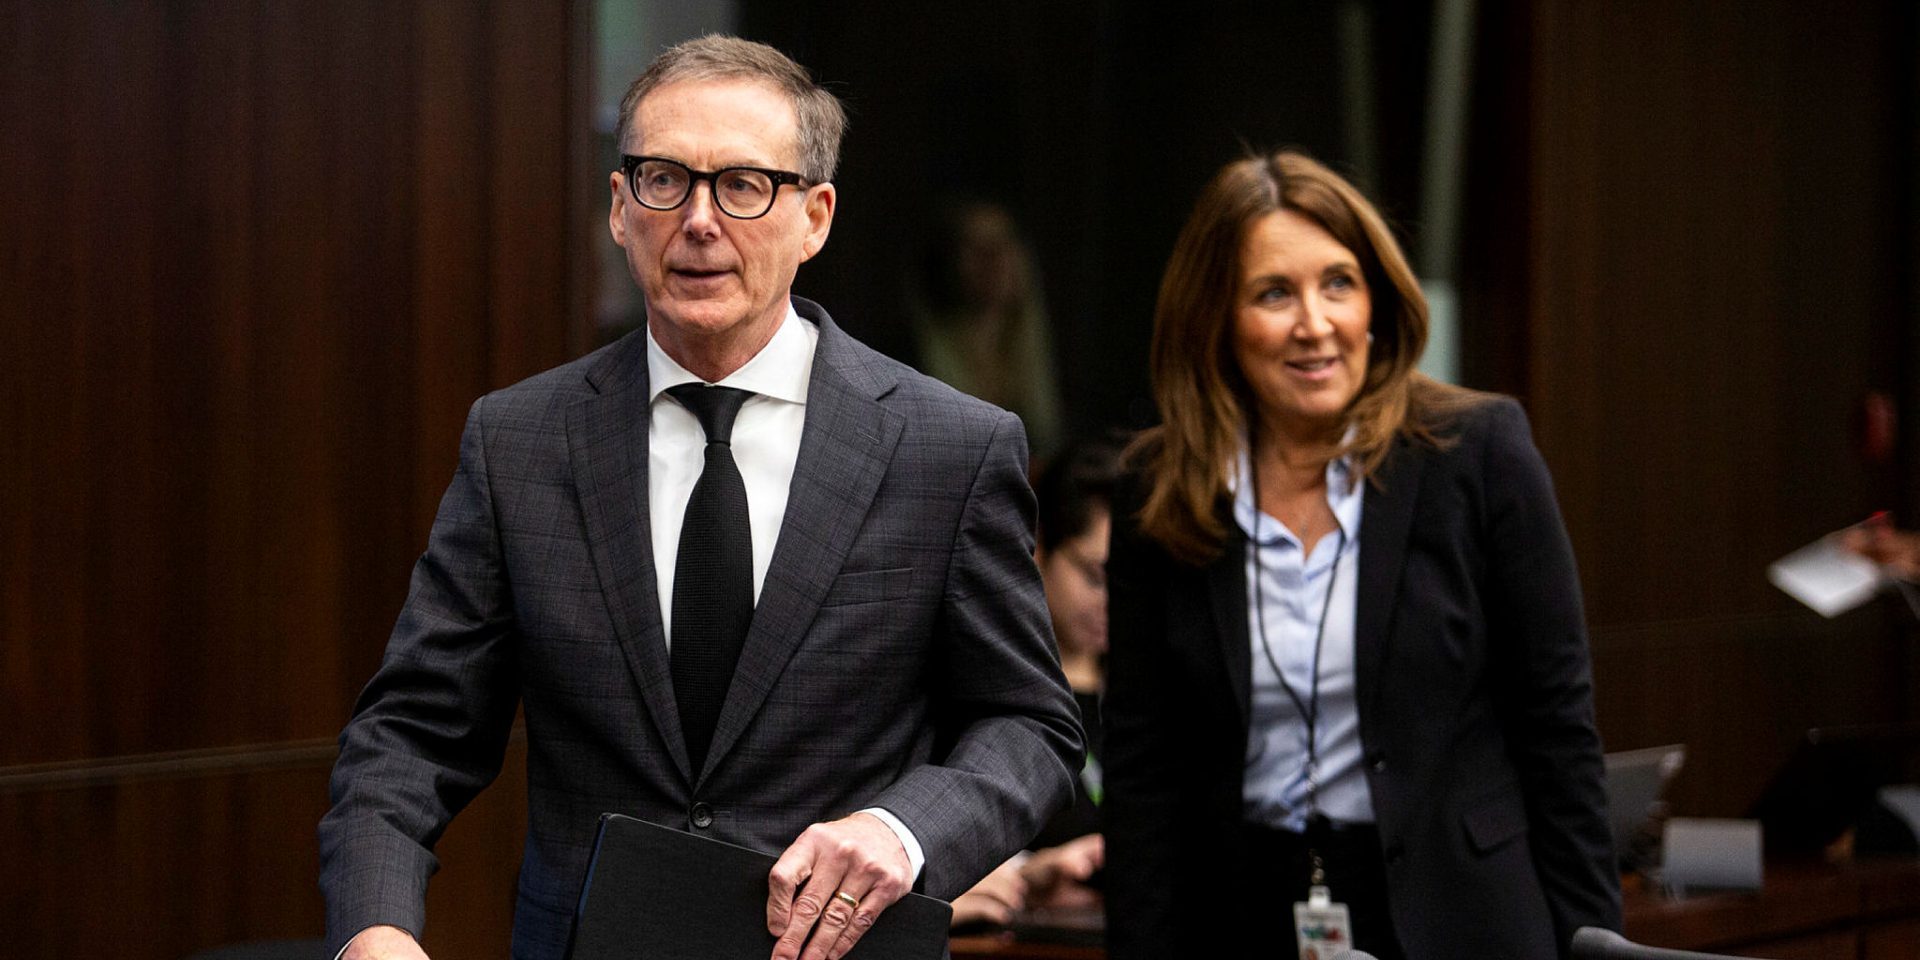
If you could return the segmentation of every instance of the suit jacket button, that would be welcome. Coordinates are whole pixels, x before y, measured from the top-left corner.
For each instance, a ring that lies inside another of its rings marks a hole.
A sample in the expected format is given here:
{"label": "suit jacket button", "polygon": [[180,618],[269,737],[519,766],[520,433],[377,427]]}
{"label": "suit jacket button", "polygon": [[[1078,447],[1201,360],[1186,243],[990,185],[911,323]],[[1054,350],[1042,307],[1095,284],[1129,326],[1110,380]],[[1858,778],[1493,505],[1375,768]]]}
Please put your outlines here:
{"label": "suit jacket button", "polygon": [[711,808],[706,802],[695,802],[690,809],[690,818],[693,826],[700,829],[710,828],[714,821],[713,813]]}
{"label": "suit jacket button", "polygon": [[1384,860],[1390,864],[1398,862],[1404,856],[1405,850],[1403,842],[1395,840],[1387,843],[1384,848]]}
{"label": "suit jacket button", "polygon": [[1388,768],[1387,762],[1383,755],[1375,755],[1371,761],[1371,771],[1376,774],[1384,774]]}

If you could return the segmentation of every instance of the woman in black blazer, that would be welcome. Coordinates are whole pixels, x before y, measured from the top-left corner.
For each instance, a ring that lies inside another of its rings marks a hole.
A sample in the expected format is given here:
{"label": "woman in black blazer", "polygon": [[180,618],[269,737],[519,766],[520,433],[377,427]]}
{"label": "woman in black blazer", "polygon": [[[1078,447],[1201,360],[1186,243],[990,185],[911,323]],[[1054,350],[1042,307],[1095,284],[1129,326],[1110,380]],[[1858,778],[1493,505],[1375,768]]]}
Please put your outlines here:
{"label": "woman in black blazer", "polygon": [[[1303,155],[1284,152],[1229,163],[1204,190],[1167,266],[1156,311],[1151,374],[1164,423],[1137,442],[1117,504],[1111,554],[1107,788],[1109,948],[1115,960],[1195,956],[1290,956],[1297,938],[1294,907],[1317,885],[1349,911],[1354,946],[1380,957],[1560,957],[1578,926],[1618,927],[1619,914],[1582,611],[1570,547],[1524,415],[1514,401],[1443,385],[1414,370],[1427,336],[1426,307],[1417,282],[1378,212],[1344,180]],[[1319,940],[1320,956],[1333,956],[1343,942]]]}

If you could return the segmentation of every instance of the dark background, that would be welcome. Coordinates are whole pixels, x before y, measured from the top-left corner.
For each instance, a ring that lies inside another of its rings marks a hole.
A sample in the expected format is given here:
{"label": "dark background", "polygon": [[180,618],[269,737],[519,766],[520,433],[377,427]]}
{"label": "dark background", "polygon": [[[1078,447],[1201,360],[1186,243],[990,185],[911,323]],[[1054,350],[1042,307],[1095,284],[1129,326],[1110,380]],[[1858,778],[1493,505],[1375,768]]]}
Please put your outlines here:
{"label": "dark background", "polygon": [[[1226,161],[1252,148],[1301,147],[1353,175],[1344,150],[1336,5],[1201,1],[1179,9],[1113,2],[1025,3],[1015,0],[930,6],[904,18],[882,0],[831,2],[744,3],[742,30],[787,49],[844,95],[852,119],[841,173],[842,205],[831,243],[800,280],[852,331],[887,350],[910,352],[901,290],[927,240],[932,216],[941,200],[975,198],[1004,203],[1024,229],[1043,273],[1069,422],[1082,434],[1113,426],[1142,427],[1154,420],[1143,359],[1161,269],[1200,185]],[[1374,3],[1375,117],[1382,210],[1405,219],[1416,209],[1426,75],[1427,11],[1424,3]]]}
{"label": "dark background", "polygon": [[[227,940],[319,934],[314,840],[336,733],[377,660],[454,458],[462,416],[474,397],[591,349],[605,244],[606,171],[594,131],[592,10],[567,2],[15,2],[0,2],[0,853],[0,912],[8,954],[171,958]],[[1690,760],[1672,796],[1680,813],[1740,815],[1808,726],[1920,719],[1920,641],[1910,614],[1886,601],[1826,622],[1769,587],[1761,572],[1773,558],[1879,508],[1918,521],[1920,26],[1907,3],[1483,1],[1477,5],[1465,213],[1458,245],[1463,382],[1521,396],[1556,480],[1583,574],[1607,748],[1687,742]],[[899,4],[753,1],[738,7],[740,32],[781,45],[835,86],[853,110],[833,241],[796,287],[882,347],[902,346],[901,278],[935,200],[958,192],[1002,199],[1020,216],[1042,265],[1070,422],[1081,431],[1146,422],[1144,354],[1159,269],[1200,182],[1242,146],[1299,145],[1348,170],[1333,4]],[[447,958],[504,951],[523,808],[518,749],[498,784],[447,833],[427,946]],[[1372,190],[1416,250],[1431,14],[1423,3],[1372,2]],[[1857,427],[1868,391],[1883,391],[1906,416],[1890,459],[1862,458]]]}

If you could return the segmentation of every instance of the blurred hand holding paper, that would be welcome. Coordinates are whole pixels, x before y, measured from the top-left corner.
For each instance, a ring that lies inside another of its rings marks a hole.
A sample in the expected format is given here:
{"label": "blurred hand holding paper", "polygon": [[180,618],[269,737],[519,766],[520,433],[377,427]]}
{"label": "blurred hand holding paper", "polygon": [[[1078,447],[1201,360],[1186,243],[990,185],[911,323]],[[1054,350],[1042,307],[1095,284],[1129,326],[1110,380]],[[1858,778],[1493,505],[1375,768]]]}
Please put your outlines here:
{"label": "blurred hand holding paper", "polygon": [[1831,618],[1868,602],[1889,580],[1876,564],[1842,547],[1839,542],[1839,534],[1835,532],[1787,555],[1769,566],[1768,579],[1777,587],[1825,617]]}

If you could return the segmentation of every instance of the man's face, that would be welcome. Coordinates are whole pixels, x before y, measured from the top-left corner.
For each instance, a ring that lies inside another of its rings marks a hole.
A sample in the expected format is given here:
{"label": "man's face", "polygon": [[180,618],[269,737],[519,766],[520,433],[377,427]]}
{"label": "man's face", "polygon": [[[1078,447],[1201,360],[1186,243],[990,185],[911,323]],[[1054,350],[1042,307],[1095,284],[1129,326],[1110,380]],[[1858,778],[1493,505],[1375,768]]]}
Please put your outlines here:
{"label": "man's face", "polygon": [[[822,249],[829,231],[835,200],[833,185],[779,188],[772,209],[763,217],[746,221],[723,214],[713,202],[710,183],[697,183],[683,206],[667,211],[649,209],[636,202],[620,172],[611,176],[610,228],[645,299],[653,335],[669,350],[699,342],[728,343],[769,339],[785,314],[796,267]],[[637,105],[626,152],[675,160],[701,172],[741,165],[794,171],[798,165],[797,119],[787,98],[769,85],[747,80],[677,82],[655,89]]]}

